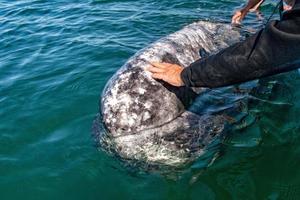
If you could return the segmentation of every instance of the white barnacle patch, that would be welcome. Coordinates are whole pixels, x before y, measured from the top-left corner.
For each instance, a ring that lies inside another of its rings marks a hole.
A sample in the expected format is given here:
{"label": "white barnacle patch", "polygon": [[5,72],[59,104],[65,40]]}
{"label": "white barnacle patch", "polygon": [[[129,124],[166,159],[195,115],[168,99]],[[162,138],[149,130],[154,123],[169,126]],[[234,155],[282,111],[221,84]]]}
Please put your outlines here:
{"label": "white barnacle patch", "polygon": [[143,118],[144,122],[145,121],[151,118],[151,116],[149,112],[147,110],[145,113],[144,111]]}
{"label": "white barnacle patch", "polygon": [[152,105],[152,102],[147,101],[144,105],[147,110],[151,110],[150,109]]}
{"label": "white barnacle patch", "polygon": [[120,117],[119,115],[120,119],[119,117],[119,123],[122,125],[126,125],[127,123],[127,116],[129,116],[125,113],[121,113]]}
{"label": "white barnacle patch", "polygon": [[132,117],[133,119],[137,119],[138,117],[139,116],[135,113],[132,113]]}
{"label": "white barnacle patch", "polygon": [[138,88],[138,89],[139,94],[143,94],[142,95],[147,91],[143,88]]}
{"label": "white barnacle patch", "polygon": [[128,124],[129,126],[133,126],[135,122],[135,120],[133,118],[129,117],[128,120]]}
{"label": "white barnacle patch", "polygon": [[125,93],[121,94],[119,94],[118,101],[123,103],[124,104],[128,107],[131,103],[132,98],[131,97],[129,94]]}
{"label": "white barnacle patch", "polygon": [[122,73],[124,74],[120,74],[119,78],[121,79],[119,80],[127,80],[131,74],[132,73]]}
{"label": "white barnacle patch", "polygon": [[129,126],[130,127],[134,126],[137,120],[138,116],[136,113],[132,113],[126,116],[127,120],[127,123]]}

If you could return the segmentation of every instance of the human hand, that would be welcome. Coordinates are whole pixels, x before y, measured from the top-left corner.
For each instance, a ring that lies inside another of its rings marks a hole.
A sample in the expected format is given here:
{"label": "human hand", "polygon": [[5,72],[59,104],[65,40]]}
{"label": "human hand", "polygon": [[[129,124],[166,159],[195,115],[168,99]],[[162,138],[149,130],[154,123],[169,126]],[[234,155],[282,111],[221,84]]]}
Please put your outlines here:
{"label": "human hand", "polygon": [[242,10],[237,10],[233,16],[232,19],[231,23],[234,24],[241,24],[241,22],[247,14],[249,11],[248,9],[240,9]]}
{"label": "human hand", "polygon": [[184,84],[182,80],[180,75],[183,69],[184,68],[176,64],[154,62],[149,64],[152,64],[146,68],[149,72],[151,72],[152,77],[156,79],[162,80],[176,87],[183,86]]}
{"label": "human hand", "polygon": [[249,12],[258,12],[258,10],[261,5],[264,1],[265,0],[249,0],[247,5],[243,8],[241,10],[237,10],[233,16],[232,19],[232,24],[241,24],[241,22],[247,14]]}

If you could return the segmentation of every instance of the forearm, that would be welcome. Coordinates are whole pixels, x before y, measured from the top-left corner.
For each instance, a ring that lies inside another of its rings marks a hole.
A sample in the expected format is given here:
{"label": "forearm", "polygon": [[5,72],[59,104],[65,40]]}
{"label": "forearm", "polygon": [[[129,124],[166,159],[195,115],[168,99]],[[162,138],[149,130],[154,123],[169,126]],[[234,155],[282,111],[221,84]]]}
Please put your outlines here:
{"label": "forearm", "polygon": [[260,4],[264,2],[264,0],[249,0],[245,7],[242,9],[249,10],[254,7],[258,4]]}
{"label": "forearm", "polygon": [[298,60],[299,62],[300,54],[300,37],[297,33],[290,38],[291,34],[280,32],[274,27],[270,25],[271,28],[261,31],[261,35],[258,43],[251,54],[251,51],[256,39],[256,35],[251,36],[244,41],[236,44],[222,51],[217,54],[204,59],[201,59],[193,63],[182,71],[181,77],[185,85],[191,87],[208,87],[212,88],[225,86],[243,82],[291,70],[300,67],[292,64]]}
{"label": "forearm", "polygon": [[249,0],[248,2],[243,8],[236,11],[232,18],[232,22],[230,23],[235,24],[240,24],[241,22],[250,10],[251,11],[256,11],[264,1],[265,0]]}
{"label": "forearm", "polygon": [[250,80],[251,69],[254,70],[259,64],[254,59],[248,60],[248,56],[251,50],[251,47],[254,43],[255,35],[245,41],[234,45],[227,48],[217,54],[197,61],[191,64],[189,67],[185,68],[181,74],[181,77],[185,85],[189,87],[207,87],[212,88],[225,86],[245,81]]}

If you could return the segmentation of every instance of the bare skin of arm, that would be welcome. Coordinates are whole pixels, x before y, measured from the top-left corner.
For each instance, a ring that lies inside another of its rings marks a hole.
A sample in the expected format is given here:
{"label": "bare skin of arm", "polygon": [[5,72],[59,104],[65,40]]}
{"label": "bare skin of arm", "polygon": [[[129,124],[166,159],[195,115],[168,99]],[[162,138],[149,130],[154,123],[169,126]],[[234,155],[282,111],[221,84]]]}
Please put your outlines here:
{"label": "bare skin of arm", "polygon": [[245,7],[244,7],[240,10],[236,11],[233,17],[232,18],[232,24],[240,24],[241,22],[250,10],[251,12],[256,11],[257,11],[257,10],[264,1],[265,0],[249,0]]}

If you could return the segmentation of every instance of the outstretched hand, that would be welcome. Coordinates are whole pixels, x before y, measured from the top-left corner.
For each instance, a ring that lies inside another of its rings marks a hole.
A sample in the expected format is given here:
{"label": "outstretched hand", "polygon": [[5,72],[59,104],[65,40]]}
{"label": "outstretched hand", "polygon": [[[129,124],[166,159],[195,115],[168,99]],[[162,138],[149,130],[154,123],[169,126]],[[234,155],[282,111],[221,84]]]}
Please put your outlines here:
{"label": "outstretched hand", "polygon": [[230,23],[235,24],[241,24],[241,21],[244,19],[248,12],[248,10],[239,10],[237,11],[236,11],[232,18],[232,22]]}
{"label": "outstretched hand", "polygon": [[249,0],[247,5],[243,8],[239,10],[237,10],[234,14],[232,18],[232,24],[241,24],[242,21],[248,13],[249,12],[258,12],[258,10],[261,5],[264,1],[265,0]]}
{"label": "outstretched hand", "polygon": [[153,62],[155,63],[150,63],[151,65],[147,67],[147,69],[150,73],[151,72],[153,78],[157,79],[162,80],[174,86],[180,87],[178,86],[183,86],[184,84],[180,76],[183,69],[184,68],[176,64]]}

